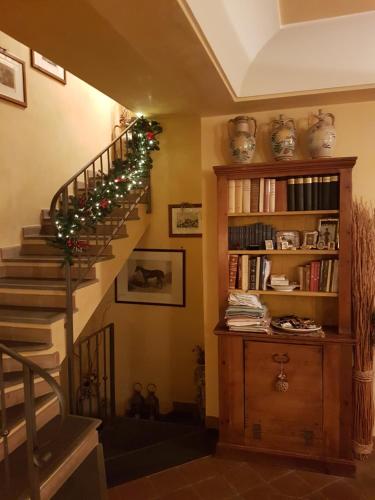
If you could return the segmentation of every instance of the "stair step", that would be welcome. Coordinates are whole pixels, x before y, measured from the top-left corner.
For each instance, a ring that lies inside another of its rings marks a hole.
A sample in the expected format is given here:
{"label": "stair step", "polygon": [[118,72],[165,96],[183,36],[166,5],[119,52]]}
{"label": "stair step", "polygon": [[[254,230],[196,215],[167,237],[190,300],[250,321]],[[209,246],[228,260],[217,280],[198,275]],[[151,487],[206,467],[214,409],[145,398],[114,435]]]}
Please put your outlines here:
{"label": "stair step", "polygon": [[[41,367],[48,370],[55,369],[59,367],[59,352],[45,353],[40,353],[37,351],[22,351],[21,354]],[[8,356],[4,355],[3,360],[4,373],[19,372],[22,368],[21,363]]]}
{"label": "stair step", "polygon": [[[60,263],[50,264],[44,266],[38,265],[15,265],[9,263],[3,267],[3,276],[6,278],[20,278],[43,279],[65,279],[65,269]],[[86,279],[95,279],[96,275],[95,265],[87,271]],[[71,268],[72,278],[74,279],[78,277],[79,273],[78,267],[73,265]],[[82,271],[85,267],[87,266],[82,266]]]}
{"label": "stair step", "polygon": [[[51,459],[40,469],[41,491],[41,499],[46,500],[51,498],[74,471],[78,464],[82,463],[89,454],[97,445],[98,441],[96,428],[100,425],[100,421],[89,418],[69,415],[60,427],[60,416],[53,417],[37,434],[40,443],[50,443]],[[0,499],[5,500],[13,500],[17,498],[26,498],[28,489],[27,466],[27,451],[25,442],[9,456],[9,466],[12,476],[17,479],[12,482],[10,491],[6,489],[6,475],[4,463],[0,463]]]}
{"label": "stair step", "polygon": [[22,323],[39,324],[51,324],[59,320],[66,315],[60,311],[43,309],[25,308],[19,308],[15,307],[11,308],[4,307],[0,307],[0,322]]}
{"label": "stair step", "polygon": [[17,352],[24,352],[48,350],[52,347],[52,343],[45,343],[29,341],[17,340],[1,340],[0,344],[2,344],[11,349]]}
{"label": "stair step", "polygon": [[22,326],[15,326],[5,325],[1,324],[1,318],[0,321],[0,343],[4,343],[5,341],[32,342],[40,344],[49,344],[51,341],[51,333],[49,329],[45,328],[33,328]]}
{"label": "stair step", "polygon": [[[9,431],[8,440],[9,451],[11,452],[20,446],[25,442],[26,437],[25,418],[25,409],[23,403],[7,409],[7,426]],[[48,394],[35,398],[36,418],[37,428],[39,429],[52,419],[58,414],[59,408],[56,396],[53,394]],[[0,438],[0,461],[4,458],[3,438]]]}
{"label": "stair step", "polygon": [[[29,228],[24,228],[23,236],[24,240],[33,240],[37,239],[44,238],[48,240],[53,240],[56,236],[56,230],[52,224],[45,223],[33,231],[30,231]],[[89,232],[84,234],[89,234],[90,238],[95,239],[96,237],[101,238],[112,234],[114,230],[117,226],[117,224],[111,224],[100,224],[96,226],[95,230]],[[124,237],[128,237],[126,226],[124,223],[119,229],[117,233],[116,238]]]}
{"label": "stair step", "polygon": [[[22,372],[4,373],[5,399],[7,408],[24,403],[24,380]],[[38,376],[34,376],[34,391],[35,397],[40,397],[52,393],[51,385],[42,378]],[[53,377],[58,384],[60,381],[60,373],[57,369],[48,371],[49,375]]]}
{"label": "stair step", "polygon": [[[47,264],[57,263],[63,266],[64,262],[63,255],[20,255],[21,246],[17,246],[15,247],[6,247],[0,249],[1,253],[1,258],[2,262],[8,263],[9,262],[21,264],[22,263],[37,264],[37,265],[46,263]],[[97,258],[98,262],[105,261],[113,258],[113,255],[103,255]],[[81,254],[79,260],[83,265],[86,260],[90,258],[90,255]],[[79,259],[75,258],[73,260],[73,264],[77,263]]]}
{"label": "stair step", "polygon": [[[0,278],[0,290],[6,288],[27,290],[28,289],[32,290],[65,291],[66,289],[66,281],[63,279],[45,279],[23,278]],[[97,280],[86,279],[80,283],[79,282],[78,289],[96,282]],[[73,280],[73,285],[75,283]]]}
{"label": "stair step", "polygon": [[[64,254],[63,250],[59,248],[45,242],[37,242],[33,243],[30,242],[26,243],[22,243],[20,251],[20,256],[29,256],[33,255],[42,256],[63,256]],[[109,244],[103,251],[102,245],[90,244],[82,253],[88,256],[97,255],[101,251],[103,255],[112,256],[112,248]]]}
{"label": "stair step", "polygon": [[[66,307],[66,299],[65,292],[61,290],[48,291],[40,290],[40,293],[35,293],[37,290],[27,289],[22,289],[9,287],[0,288],[0,305],[7,308],[16,306],[22,308],[31,308],[31,307],[43,309],[49,309],[65,311]],[[74,296],[73,298],[73,304],[74,302]]]}

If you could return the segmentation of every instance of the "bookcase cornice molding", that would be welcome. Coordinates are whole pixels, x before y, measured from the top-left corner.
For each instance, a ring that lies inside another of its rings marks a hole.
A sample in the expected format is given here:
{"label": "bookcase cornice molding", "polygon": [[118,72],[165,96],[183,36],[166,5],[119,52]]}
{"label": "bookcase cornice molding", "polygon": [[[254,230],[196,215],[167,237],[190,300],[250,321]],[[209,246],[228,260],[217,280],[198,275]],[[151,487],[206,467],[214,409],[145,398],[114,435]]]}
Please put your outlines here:
{"label": "bookcase cornice molding", "polygon": [[217,176],[221,176],[233,178],[239,178],[251,175],[251,177],[261,177],[276,176],[280,177],[287,176],[333,174],[338,173],[344,169],[352,169],[356,163],[357,157],[340,157],[336,158],[327,158],[319,159],[264,162],[245,164],[233,164],[214,166],[213,168]]}

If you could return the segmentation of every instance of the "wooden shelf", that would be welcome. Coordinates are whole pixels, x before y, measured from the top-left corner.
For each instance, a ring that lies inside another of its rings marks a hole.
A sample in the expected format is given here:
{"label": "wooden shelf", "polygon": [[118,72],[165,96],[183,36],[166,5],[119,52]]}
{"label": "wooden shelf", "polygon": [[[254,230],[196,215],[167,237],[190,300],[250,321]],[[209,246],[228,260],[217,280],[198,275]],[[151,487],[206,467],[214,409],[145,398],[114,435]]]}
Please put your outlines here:
{"label": "wooden shelf", "polygon": [[229,289],[228,292],[231,293],[245,293],[253,295],[290,296],[301,297],[316,297],[333,298],[338,297],[338,293],[328,292],[323,292],[301,291],[286,291],[264,290],[251,290],[245,291],[238,289]]}
{"label": "wooden shelf", "polygon": [[317,215],[326,215],[339,214],[339,210],[316,210],[312,211],[292,211],[270,212],[262,212],[240,213],[228,213],[228,217],[248,217],[271,216],[294,216]]}
{"label": "wooden shelf", "polygon": [[339,255],[339,250],[228,250],[228,254],[241,255],[330,255],[334,256],[335,255]]}

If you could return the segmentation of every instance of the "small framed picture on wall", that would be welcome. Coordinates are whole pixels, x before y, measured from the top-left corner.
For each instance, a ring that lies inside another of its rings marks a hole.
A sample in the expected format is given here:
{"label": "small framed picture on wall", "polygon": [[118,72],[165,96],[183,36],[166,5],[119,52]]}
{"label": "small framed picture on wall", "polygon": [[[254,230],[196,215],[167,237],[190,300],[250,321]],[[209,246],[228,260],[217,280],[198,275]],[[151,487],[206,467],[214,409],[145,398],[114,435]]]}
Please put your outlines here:
{"label": "small framed picture on wall", "polygon": [[25,107],[27,106],[26,89],[25,66],[25,62],[10,54],[5,49],[0,49],[0,98],[19,105]]}
{"label": "small framed picture on wall", "polygon": [[65,69],[55,63],[39,53],[31,49],[31,66],[36,69],[42,72],[60,82],[66,85],[66,73]]}
{"label": "small framed picture on wall", "polygon": [[183,203],[178,205],[168,205],[169,227],[169,237],[202,237],[202,204],[197,204]]}

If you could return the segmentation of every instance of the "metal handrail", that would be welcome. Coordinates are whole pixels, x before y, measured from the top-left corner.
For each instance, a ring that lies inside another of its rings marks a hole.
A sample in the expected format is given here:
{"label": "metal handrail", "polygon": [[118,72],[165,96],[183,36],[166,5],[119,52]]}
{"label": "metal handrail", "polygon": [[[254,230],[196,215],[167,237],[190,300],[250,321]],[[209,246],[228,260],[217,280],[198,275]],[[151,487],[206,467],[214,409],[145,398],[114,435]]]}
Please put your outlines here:
{"label": "metal handrail", "polygon": [[64,190],[72,184],[86,171],[98,160],[104,155],[106,154],[108,150],[118,142],[134,125],[138,120],[138,118],[134,118],[132,122],[106,147],[90,161],[77,172],[67,181],[60,187],[53,197],[50,206],[50,210],[49,212],[52,222],[55,222],[55,216],[57,208],[58,200],[63,194]]}
{"label": "metal handrail", "polygon": [[31,500],[40,500],[40,491],[39,470],[43,465],[47,461],[51,458],[50,452],[43,457],[39,454],[40,446],[38,445],[35,403],[34,378],[35,374],[47,382],[55,395],[59,403],[61,419],[60,426],[62,426],[67,415],[67,409],[65,399],[61,387],[49,373],[32,361],[4,345],[0,343],[0,379],[1,425],[0,436],[3,441],[3,450],[6,479],[6,485],[11,488],[10,480],[11,476],[9,457],[9,449],[8,438],[9,432],[7,420],[7,411],[4,378],[3,356],[6,355],[22,364],[24,392],[27,458],[27,471],[29,480],[30,494]]}

